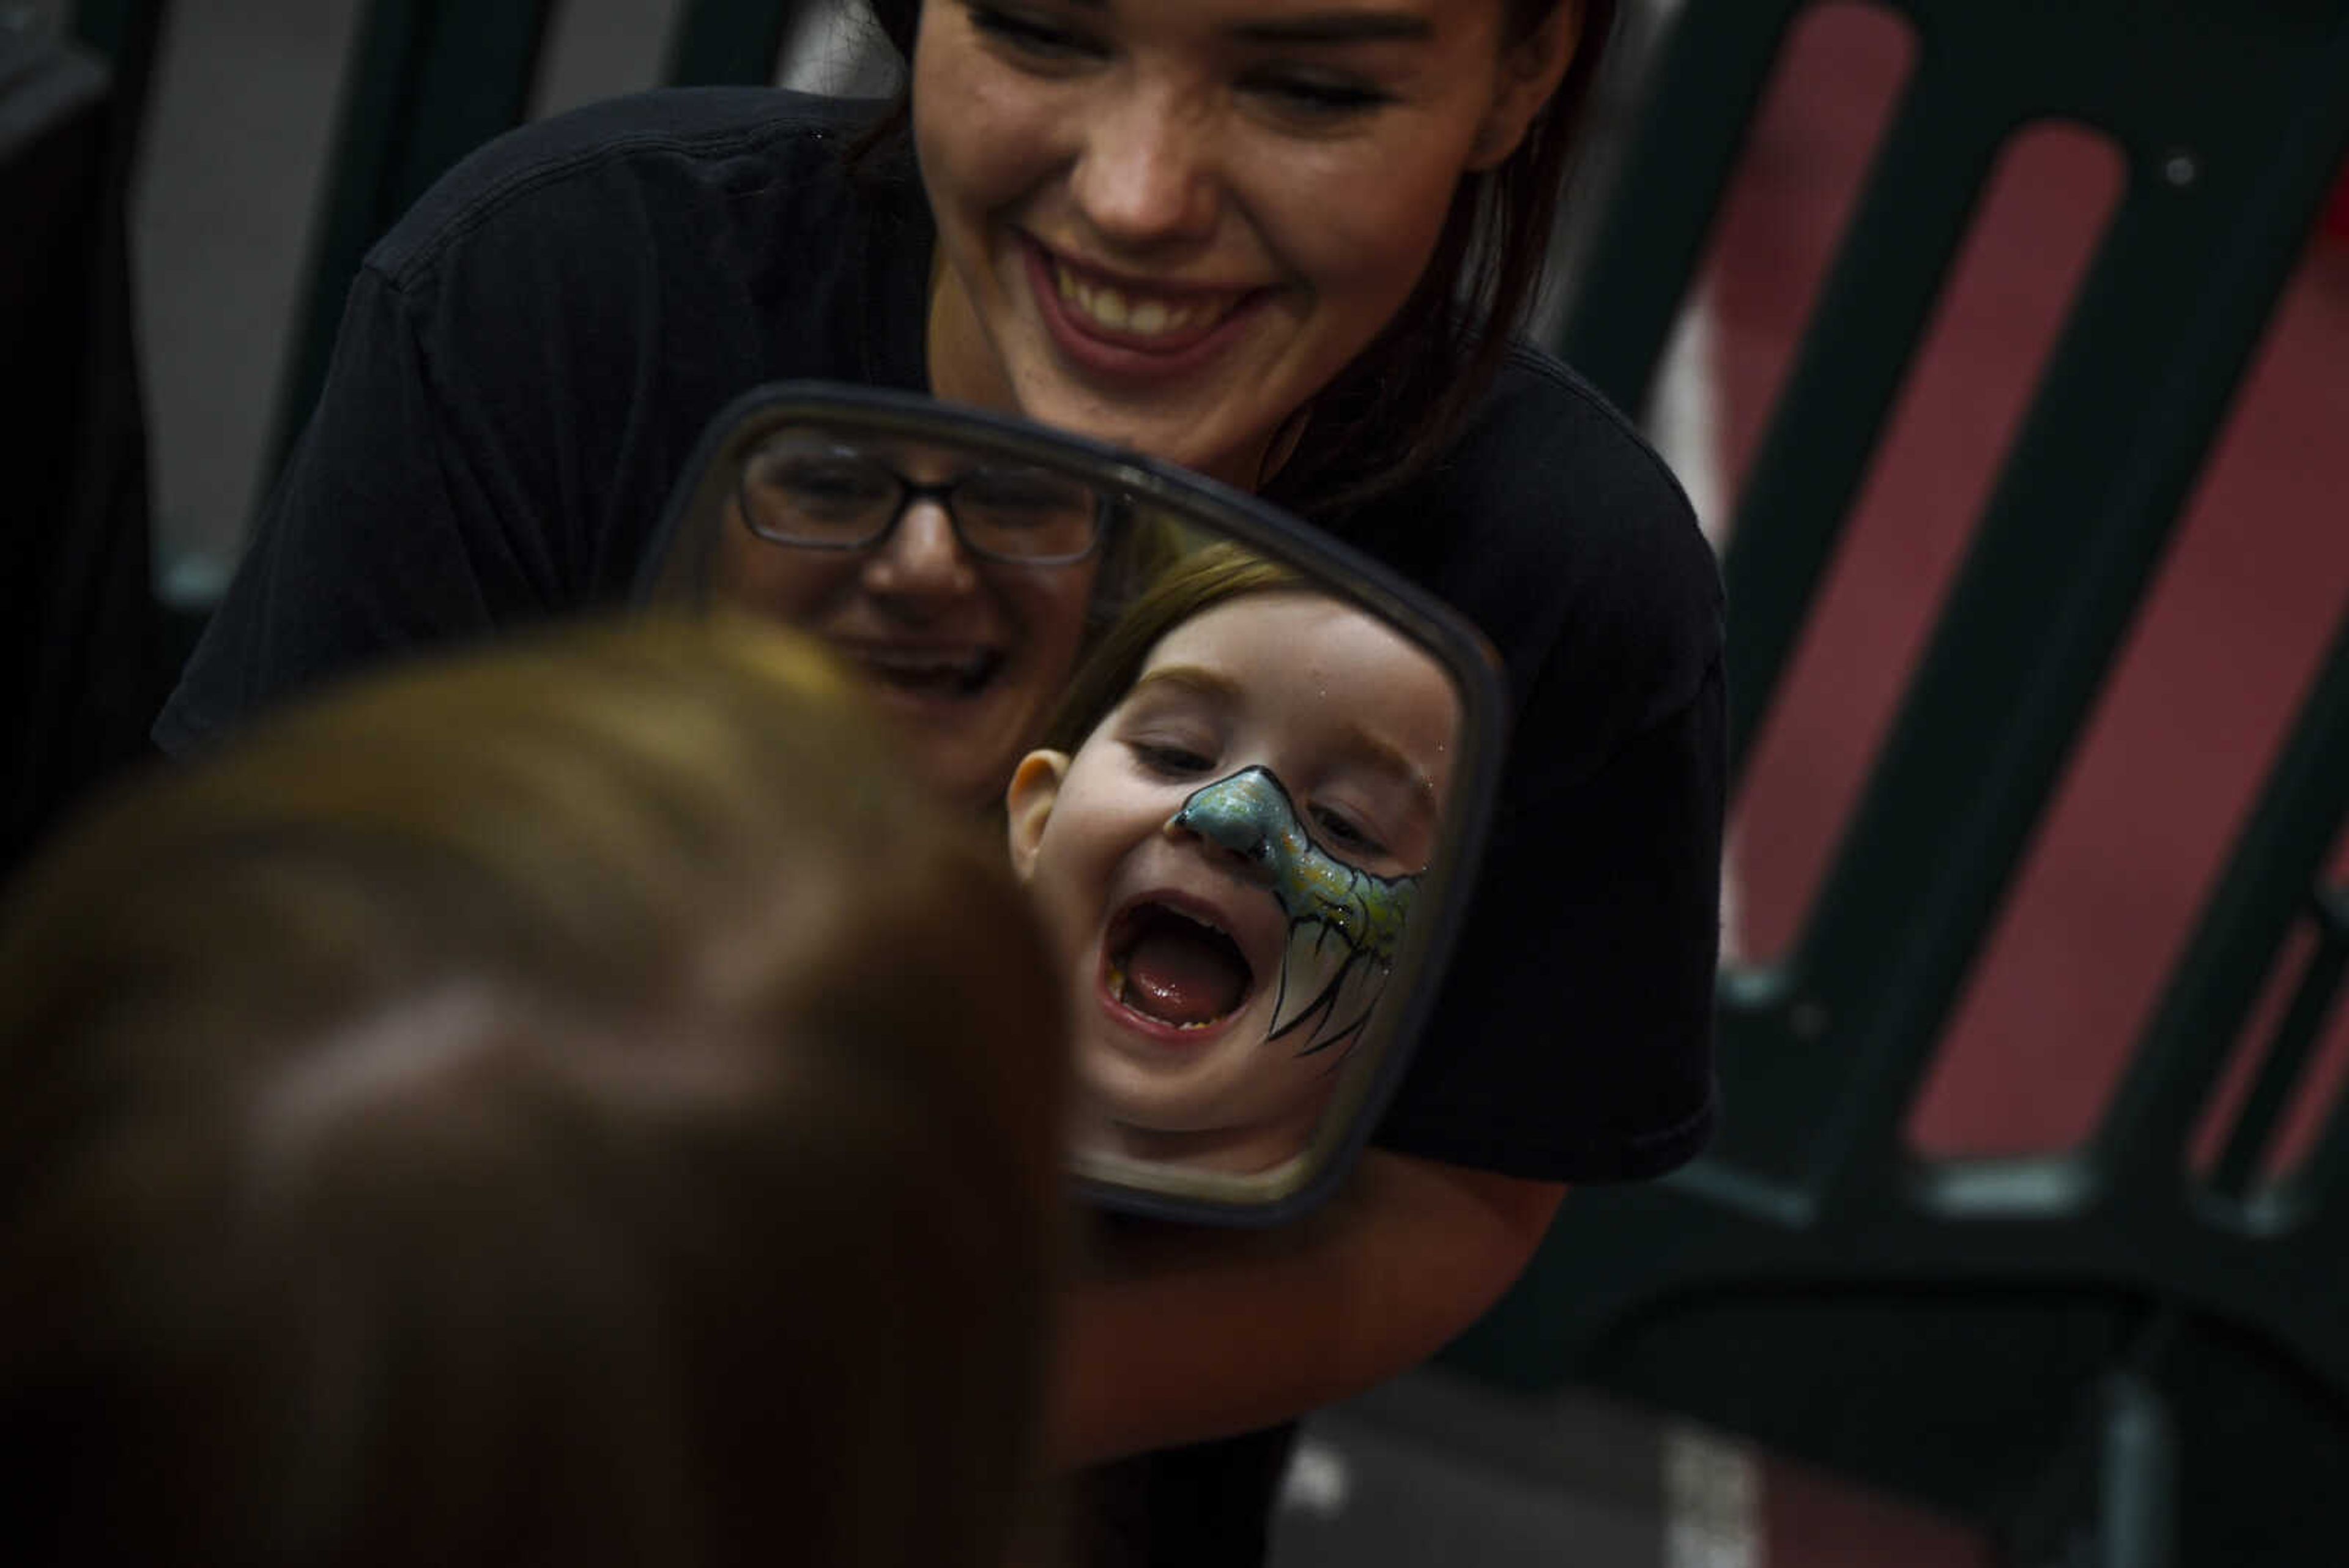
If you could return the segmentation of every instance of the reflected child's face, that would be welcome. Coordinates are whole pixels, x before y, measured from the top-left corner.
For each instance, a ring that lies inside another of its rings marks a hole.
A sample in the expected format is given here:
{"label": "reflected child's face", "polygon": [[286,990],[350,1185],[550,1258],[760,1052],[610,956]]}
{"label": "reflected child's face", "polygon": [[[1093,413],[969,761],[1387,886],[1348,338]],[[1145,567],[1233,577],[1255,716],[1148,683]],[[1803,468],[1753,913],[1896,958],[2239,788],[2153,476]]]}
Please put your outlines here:
{"label": "reflected child's face", "polygon": [[1330,597],[1284,590],[1235,598],[1178,626],[1152,650],[1134,686],[1074,754],[1030,753],[1008,792],[1013,862],[1037,896],[1075,986],[1080,1085],[1104,1124],[1087,1136],[1119,1152],[1231,1170],[1262,1169],[1298,1151],[1316,1124],[1381,985],[1448,798],[1458,703],[1448,677],[1433,659],[1373,617]]}

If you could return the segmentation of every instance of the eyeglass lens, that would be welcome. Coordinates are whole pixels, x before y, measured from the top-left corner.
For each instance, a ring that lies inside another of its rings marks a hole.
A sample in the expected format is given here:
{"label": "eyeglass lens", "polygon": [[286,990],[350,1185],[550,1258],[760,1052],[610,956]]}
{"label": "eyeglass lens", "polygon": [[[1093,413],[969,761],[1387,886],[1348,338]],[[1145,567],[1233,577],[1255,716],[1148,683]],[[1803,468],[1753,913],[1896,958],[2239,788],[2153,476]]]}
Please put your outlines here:
{"label": "eyeglass lens", "polygon": [[918,497],[943,500],[965,545],[976,554],[1016,561],[1071,560],[1084,556],[1094,545],[1101,507],[1092,487],[1040,468],[1001,467],[972,468],[937,483],[915,483],[881,458],[838,442],[784,440],[770,443],[752,455],[743,475],[742,499],[752,531],[775,542],[828,548],[853,548],[874,545],[893,529],[906,508]]}

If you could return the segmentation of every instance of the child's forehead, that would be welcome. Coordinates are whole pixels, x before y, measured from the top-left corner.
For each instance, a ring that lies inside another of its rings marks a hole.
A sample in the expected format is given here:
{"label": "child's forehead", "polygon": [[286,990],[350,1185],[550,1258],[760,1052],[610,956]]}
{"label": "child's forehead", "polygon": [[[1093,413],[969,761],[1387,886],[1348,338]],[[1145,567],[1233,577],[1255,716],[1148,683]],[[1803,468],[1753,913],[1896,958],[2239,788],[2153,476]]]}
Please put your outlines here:
{"label": "child's forehead", "polygon": [[1396,637],[1378,618],[1339,598],[1308,589],[1284,588],[1247,593],[1209,606],[1167,629],[1144,660],[1145,672],[1154,665],[1213,653],[1235,659],[1247,659],[1306,628],[1352,628],[1383,638]]}
{"label": "child's forehead", "polygon": [[1251,594],[1209,607],[1168,629],[1146,654],[1128,695],[1154,692],[1231,703],[1269,695],[1288,673],[1279,651],[1324,620],[1341,619],[1354,613],[1335,600],[1291,592]]}
{"label": "child's forehead", "polygon": [[1141,709],[1181,706],[1257,718],[1345,741],[1350,750],[1381,753],[1404,764],[1437,790],[1447,784],[1459,716],[1458,699],[1448,674],[1433,657],[1371,613],[1328,595],[1287,591],[1247,596],[1216,606],[1172,628],[1149,653],[1125,703]]}
{"label": "child's forehead", "polygon": [[1413,677],[1449,691],[1449,678],[1435,659],[1379,617],[1342,599],[1311,591],[1280,590],[1250,594],[1213,606],[1170,628],[1149,651],[1137,676],[1137,686],[1177,669],[1190,672],[1193,684],[1240,688],[1299,672],[1366,670]]}

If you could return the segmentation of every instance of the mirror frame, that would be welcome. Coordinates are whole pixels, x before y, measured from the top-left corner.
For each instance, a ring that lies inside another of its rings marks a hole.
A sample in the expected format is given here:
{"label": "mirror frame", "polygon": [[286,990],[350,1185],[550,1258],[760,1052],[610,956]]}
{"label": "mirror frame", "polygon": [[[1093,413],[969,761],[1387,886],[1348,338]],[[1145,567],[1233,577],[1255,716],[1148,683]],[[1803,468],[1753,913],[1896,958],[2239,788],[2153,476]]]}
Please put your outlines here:
{"label": "mirror frame", "polygon": [[1460,613],[1383,565],[1260,498],[1169,463],[998,413],[939,402],[923,394],[817,381],[764,384],[735,399],[717,414],[690,454],[637,568],[629,600],[636,608],[674,597],[679,579],[707,584],[707,545],[672,561],[668,558],[688,520],[723,506],[744,455],[778,429],[796,423],[846,425],[916,441],[965,441],[1045,466],[1078,467],[1185,525],[1236,541],[1313,579],[1319,587],[1381,617],[1437,660],[1454,682],[1462,710],[1452,802],[1407,926],[1396,968],[1436,981],[1413,984],[1383,1024],[1383,1050],[1333,1106],[1302,1158],[1315,1162],[1305,1179],[1278,1196],[1248,1198],[1242,1189],[1265,1179],[1193,1171],[1183,1176],[1186,1192],[1143,1189],[1071,1167],[1078,1195],[1099,1209],[1166,1220],[1264,1228],[1295,1220],[1326,1201],[1349,1177],[1417,1051],[1466,911],[1490,827],[1507,737],[1508,712],[1502,663],[1482,633]]}

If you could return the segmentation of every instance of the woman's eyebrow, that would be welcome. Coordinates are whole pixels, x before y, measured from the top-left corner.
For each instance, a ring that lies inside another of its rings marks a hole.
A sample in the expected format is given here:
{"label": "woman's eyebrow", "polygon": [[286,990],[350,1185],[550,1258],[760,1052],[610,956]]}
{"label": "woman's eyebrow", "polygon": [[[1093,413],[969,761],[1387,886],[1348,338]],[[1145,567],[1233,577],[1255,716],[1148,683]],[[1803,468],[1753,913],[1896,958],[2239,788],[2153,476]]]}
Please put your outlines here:
{"label": "woman's eyebrow", "polygon": [[1249,43],[1302,45],[1403,41],[1423,41],[1433,36],[1433,26],[1426,17],[1398,12],[1368,9],[1330,11],[1290,18],[1278,18],[1240,23],[1230,29],[1231,36]]}
{"label": "woman's eyebrow", "polygon": [[[1424,40],[1433,36],[1434,26],[1426,17],[1407,13],[1371,8],[1347,8],[1298,16],[1243,22],[1226,29],[1231,36],[1248,43],[1303,45]],[[1078,9],[1095,11],[1110,10],[1108,0],[1073,0]]]}

